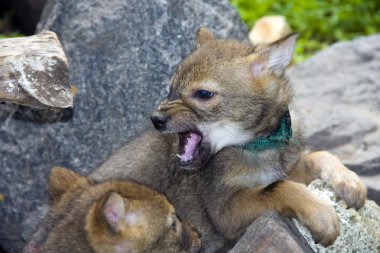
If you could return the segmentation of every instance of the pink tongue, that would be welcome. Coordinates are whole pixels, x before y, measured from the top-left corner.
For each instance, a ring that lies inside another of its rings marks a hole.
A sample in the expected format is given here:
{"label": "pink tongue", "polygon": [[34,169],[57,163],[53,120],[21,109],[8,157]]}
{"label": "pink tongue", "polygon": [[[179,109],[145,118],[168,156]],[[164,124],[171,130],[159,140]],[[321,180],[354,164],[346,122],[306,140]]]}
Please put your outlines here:
{"label": "pink tongue", "polygon": [[191,132],[187,138],[187,143],[184,148],[184,153],[181,155],[176,155],[182,160],[180,161],[186,162],[192,159],[193,159],[193,155],[196,147],[201,140],[201,136],[199,136],[199,135]]}

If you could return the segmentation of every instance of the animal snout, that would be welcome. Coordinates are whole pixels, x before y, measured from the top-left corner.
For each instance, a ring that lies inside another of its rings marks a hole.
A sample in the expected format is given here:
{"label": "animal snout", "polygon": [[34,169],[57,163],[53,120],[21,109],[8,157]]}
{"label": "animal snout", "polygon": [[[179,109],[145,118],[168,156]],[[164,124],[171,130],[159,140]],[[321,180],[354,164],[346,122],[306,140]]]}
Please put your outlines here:
{"label": "animal snout", "polygon": [[168,115],[165,114],[159,111],[155,111],[150,117],[151,120],[154,126],[157,130],[164,130],[166,128],[166,124],[167,124],[169,118]]}

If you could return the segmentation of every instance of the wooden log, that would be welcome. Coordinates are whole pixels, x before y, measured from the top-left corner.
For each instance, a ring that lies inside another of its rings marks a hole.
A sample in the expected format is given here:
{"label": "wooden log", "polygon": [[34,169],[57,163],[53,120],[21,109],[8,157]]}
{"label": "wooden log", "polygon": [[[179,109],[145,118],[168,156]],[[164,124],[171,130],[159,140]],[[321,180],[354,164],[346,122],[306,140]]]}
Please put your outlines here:
{"label": "wooden log", "polygon": [[53,107],[62,108],[73,107],[73,95],[71,91],[68,62],[61,45],[55,33],[50,31],[43,31],[42,33],[27,37],[3,39],[0,40],[0,101],[10,102],[38,108],[49,108]]}

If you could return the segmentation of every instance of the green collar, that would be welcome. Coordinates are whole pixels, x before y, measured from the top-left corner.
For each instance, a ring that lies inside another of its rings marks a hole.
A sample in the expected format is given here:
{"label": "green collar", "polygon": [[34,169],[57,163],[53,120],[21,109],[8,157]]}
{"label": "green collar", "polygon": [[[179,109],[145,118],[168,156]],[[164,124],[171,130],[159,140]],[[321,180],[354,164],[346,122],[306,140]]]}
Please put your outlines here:
{"label": "green collar", "polygon": [[284,114],[281,120],[279,127],[269,135],[265,136],[255,139],[248,143],[243,146],[243,150],[244,149],[253,153],[270,149],[281,149],[287,146],[289,142],[292,137],[291,119],[290,114],[288,109]]}

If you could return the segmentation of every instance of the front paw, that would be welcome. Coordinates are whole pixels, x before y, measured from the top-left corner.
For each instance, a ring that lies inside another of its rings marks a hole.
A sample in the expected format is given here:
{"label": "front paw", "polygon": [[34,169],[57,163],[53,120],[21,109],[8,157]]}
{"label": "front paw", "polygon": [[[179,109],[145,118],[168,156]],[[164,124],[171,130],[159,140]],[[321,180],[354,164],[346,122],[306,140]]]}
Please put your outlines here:
{"label": "front paw", "polygon": [[335,174],[330,180],[331,186],[336,194],[338,198],[344,199],[350,209],[351,208],[360,209],[365,203],[367,196],[367,191],[366,187],[357,174],[345,168],[344,170],[340,170],[340,172]]}
{"label": "front paw", "polygon": [[306,216],[301,221],[309,230],[315,242],[320,244],[326,247],[334,243],[340,232],[340,220],[334,209],[330,206],[322,201],[317,201],[319,202],[309,203],[309,205],[306,209]]}

